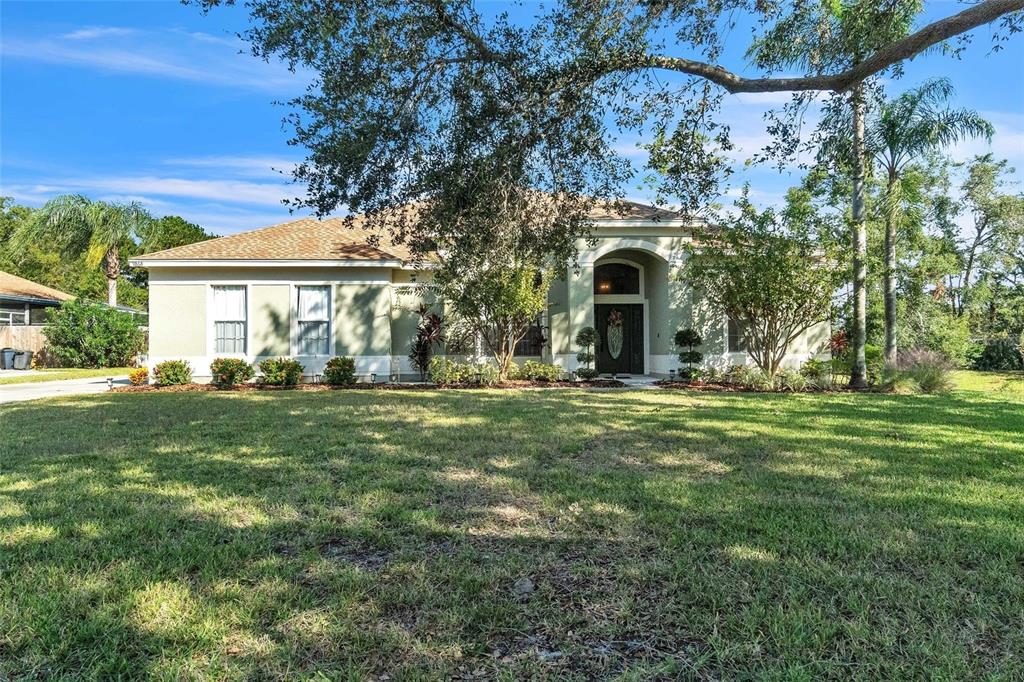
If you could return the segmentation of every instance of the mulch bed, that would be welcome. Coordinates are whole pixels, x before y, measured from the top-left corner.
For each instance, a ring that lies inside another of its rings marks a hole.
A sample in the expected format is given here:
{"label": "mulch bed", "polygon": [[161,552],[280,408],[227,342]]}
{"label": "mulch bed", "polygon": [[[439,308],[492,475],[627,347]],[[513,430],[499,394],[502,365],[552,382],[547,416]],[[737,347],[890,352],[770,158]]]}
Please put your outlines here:
{"label": "mulch bed", "polygon": [[730,393],[728,392],[746,393],[824,393],[847,392],[864,392],[860,389],[854,389],[843,386],[838,386],[828,389],[808,387],[800,391],[789,391],[777,389],[762,389],[742,386],[737,384],[731,384],[712,382],[689,382],[677,380],[661,380],[653,384],[662,389]]}
{"label": "mulch bed", "polygon": [[406,391],[448,389],[512,389],[535,388],[619,388],[627,386],[622,381],[610,379],[594,379],[596,380],[574,382],[566,381],[509,381],[498,384],[484,385],[474,384],[440,385],[416,383],[360,383],[349,385],[335,385],[305,383],[293,386],[274,386],[259,384],[246,384],[227,386],[194,383],[159,387],[154,385],[128,386],[112,387],[111,392],[132,393],[163,392],[167,393],[190,392],[242,392],[265,391],[307,391],[318,392],[342,390],[401,390]]}

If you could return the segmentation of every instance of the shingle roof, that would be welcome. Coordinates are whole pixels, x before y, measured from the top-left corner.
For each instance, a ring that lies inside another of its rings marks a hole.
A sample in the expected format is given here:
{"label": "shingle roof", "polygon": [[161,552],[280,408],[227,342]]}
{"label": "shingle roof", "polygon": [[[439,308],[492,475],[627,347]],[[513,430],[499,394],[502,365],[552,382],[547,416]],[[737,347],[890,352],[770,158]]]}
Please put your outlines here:
{"label": "shingle roof", "polygon": [[[408,261],[413,256],[407,247],[389,242],[384,237],[359,227],[363,219],[357,216],[352,223],[344,218],[303,218],[264,228],[182,246],[140,256],[132,260],[365,260],[370,261],[393,260]],[[679,214],[663,209],[627,201],[601,202],[590,211],[589,218],[593,220],[669,220],[679,218]],[[373,236],[379,236],[378,247],[370,246],[369,242]]]}
{"label": "shingle roof", "polygon": [[60,301],[67,301],[75,297],[61,291],[6,272],[0,271],[0,297],[7,296],[12,296]]}
{"label": "shingle roof", "polygon": [[370,231],[348,226],[343,218],[330,218],[322,220],[303,218],[272,226],[182,246],[140,256],[140,260],[368,260],[408,260],[412,254],[405,247],[389,244],[382,239],[379,247],[370,246],[368,242],[373,235]]}

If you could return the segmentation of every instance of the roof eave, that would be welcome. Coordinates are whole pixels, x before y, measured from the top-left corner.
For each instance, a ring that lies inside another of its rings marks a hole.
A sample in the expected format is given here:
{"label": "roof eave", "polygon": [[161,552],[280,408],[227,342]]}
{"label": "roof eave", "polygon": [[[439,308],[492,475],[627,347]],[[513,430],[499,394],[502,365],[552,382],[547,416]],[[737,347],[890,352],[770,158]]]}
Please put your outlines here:
{"label": "roof eave", "polygon": [[184,268],[213,267],[305,267],[328,268],[361,267],[373,267],[407,269],[416,269],[400,259],[155,259],[137,258],[128,261],[132,267],[155,268],[167,267]]}

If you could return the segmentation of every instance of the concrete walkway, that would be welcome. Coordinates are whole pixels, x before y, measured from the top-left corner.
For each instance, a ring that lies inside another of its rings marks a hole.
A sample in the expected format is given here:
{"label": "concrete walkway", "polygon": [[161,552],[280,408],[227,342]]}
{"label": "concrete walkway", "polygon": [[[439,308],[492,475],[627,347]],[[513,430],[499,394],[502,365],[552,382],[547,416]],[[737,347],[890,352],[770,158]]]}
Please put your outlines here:
{"label": "concrete walkway", "polygon": [[[0,404],[54,397],[107,392],[108,388],[106,378],[96,377],[90,378],[31,383],[0,385]],[[114,385],[128,385],[127,375],[114,376]]]}

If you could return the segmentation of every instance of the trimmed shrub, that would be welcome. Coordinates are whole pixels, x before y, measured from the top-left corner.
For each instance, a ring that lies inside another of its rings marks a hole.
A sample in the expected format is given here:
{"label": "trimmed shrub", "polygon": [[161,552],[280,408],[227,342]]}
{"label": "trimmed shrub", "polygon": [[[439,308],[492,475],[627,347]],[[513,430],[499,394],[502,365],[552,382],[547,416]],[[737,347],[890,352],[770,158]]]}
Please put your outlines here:
{"label": "trimmed shrub", "polygon": [[704,378],[705,374],[700,368],[686,367],[680,369],[678,373],[679,378],[684,381],[699,381]]}
{"label": "trimmed shrub", "polygon": [[323,382],[332,385],[351,385],[356,383],[356,372],[354,359],[349,357],[333,357],[326,363],[323,374]]}
{"label": "trimmed shrub", "polygon": [[461,372],[465,366],[455,362],[445,357],[436,355],[430,359],[428,366],[428,375],[433,382],[440,385],[451,384],[463,383],[463,376]]}
{"label": "trimmed shrub", "polygon": [[230,385],[243,384],[252,379],[255,373],[253,366],[241,358],[216,358],[210,365],[212,383],[219,385]]}
{"label": "trimmed shrub", "polygon": [[271,358],[263,361],[258,365],[262,376],[262,383],[267,385],[284,386],[292,386],[298,384],[301,379],[304,368],[296,359],[283,358]]}
{"label": "trimmed shrub", "polygon": [[562,369],[556,365],[529,360],[519,366],[515,365],[510,373],[510,378],[524,380],[552,382],[560,380],[563,374]]}
{"label": "trimmed shrub", "polygon": [[131,385],[136,386],[146,385],[148,383],[149,375],[149,370],[145,367],[141,367],[133,370],[129,373],[129,381]]}
{"label": "trimmed shrub", "polygon": [[70,300],[49,312],[48,323],[43,332],[47,340],[47,351],[61,366],[86,368],[119,367],[132,365],[137,354],[145,347],[145,336],[130,314],[101,304]]}
{"label": "trimmed shrub", "polygon": [[192,383],[193,376],[191,367],[187,361],[181,360],[169,360],[160,363],[155,366],[153,370],[153,376],[155,381],[158,386],[162,386],[183,385]]}
{"label": "trimmed shrub", "polygon": [[495,366],[488,364],[459,363],[440,356],[434,356],[429,363],[428,373],[432,381],[439,385],[491,385],[498,382],[498,370]]}
{"label": "trimmed shrub", "polygon": [[674,341],[676,346],[682,348],[687,348],[688,350],[680,352],[679,357],[680,361],[689,364],[702,362],[703,354],[693,348],[702,344],[702,338],[695,330],[688,328],[678,330],[674,336]]}
{"label": "trimmed shrub", "polygon": [[[575,338],[575,343],[580,349],[576,355],[576,359],[579,364],[584,366],[579,369],[585,370],[589,374],[592,368],[592,364],[595,359],[595,355],[592,350],[596,344],[598,339],[598,332],[592,327],[584,327],[580,329]],[[597,375],[596,369],[589,379]],[[584,377],[577,369],[577,375]]]}
{"label": "trimmed shrub", "polygon": [[582,380],[592,380],[598,376],[598,372],[595,368],[585,367],[581,367],[576,370],[576,375]]}

